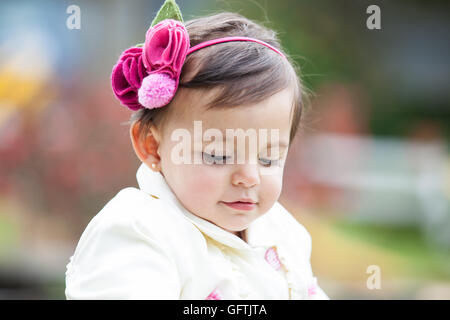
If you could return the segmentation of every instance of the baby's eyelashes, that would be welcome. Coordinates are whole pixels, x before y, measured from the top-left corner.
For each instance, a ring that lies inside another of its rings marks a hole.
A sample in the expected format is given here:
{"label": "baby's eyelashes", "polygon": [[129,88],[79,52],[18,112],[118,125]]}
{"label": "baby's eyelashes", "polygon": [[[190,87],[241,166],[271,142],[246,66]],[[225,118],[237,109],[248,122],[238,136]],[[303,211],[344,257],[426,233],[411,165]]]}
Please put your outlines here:
{"label": "baby's eyelashes", "polygon": [[269,167],[274,165],[278,165],[279,164],[279,160],[277,159],[274,160],[270,159],[266,159],[260,158],[259,160],[264,166]]}
{"label": "baby's eyelashes", "polygon": [[[225,164],[229,163],[231,164],[229,160],[232,158],[229,156],[210,154],[203,152],[202,151],[202,156],[204,163],[209,164]],[[274,165],[278,165],[280,161],[279,159],[271,159],[259,158],[259,160],[260,164],[266,167],[269,167]]]}
{"label": "baby's eyelashes", "polygon": [[225,164],[227,160],[231,158],[231,157],[228,156],[214,155],[203,152],[202,153],[202,157],[205,163],[208,164]]}

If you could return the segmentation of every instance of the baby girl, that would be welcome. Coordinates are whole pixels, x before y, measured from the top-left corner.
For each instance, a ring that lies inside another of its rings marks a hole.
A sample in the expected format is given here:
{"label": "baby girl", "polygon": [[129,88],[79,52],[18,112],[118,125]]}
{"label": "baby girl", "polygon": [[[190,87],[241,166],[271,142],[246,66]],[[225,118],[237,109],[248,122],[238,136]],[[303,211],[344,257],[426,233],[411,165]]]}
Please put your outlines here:
{"label": "baby girl", "polygon": [[71,299],[329,299],[317,283],[310,266],[311,237],[304,227],[277,201],[281,193],[284,164],[291,143],[299,126],[302,109],[302,87],[292,62],[282,50],[274,32],[238,14],[224,12],[183,22],[179,9],[173,1],[167,0],[147,32],[145,43],[128,49],[121,55],[112,72],[113,91],[123,105],[134,111],[130,123],[130,136],[134,151],[142,163],[137,172],[138,188],[128,187],[119,191],[88,224],[67,267],[66,278],[66,298]]}

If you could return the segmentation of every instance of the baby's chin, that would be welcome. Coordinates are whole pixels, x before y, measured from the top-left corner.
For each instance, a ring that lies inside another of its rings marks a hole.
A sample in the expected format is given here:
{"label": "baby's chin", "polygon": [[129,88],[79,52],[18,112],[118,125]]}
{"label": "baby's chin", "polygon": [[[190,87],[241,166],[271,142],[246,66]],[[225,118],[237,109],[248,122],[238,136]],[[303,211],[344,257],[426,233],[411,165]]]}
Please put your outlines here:
{"label": "baby's chin", "polygon": [[[210,214],[195,214],[198,216],[210,222],[224,230],[233,233],[243,231],[248,228],[251,223],[261,215],[258,208],[248,212],[242,211],[233,210],[228,208],[224,208],[222,204],[218,207],[206,211]],[[212,214],[210,213],[215,212]]]}
{"label": "baby's chin", "polygon": [[246,216],[239,214],[239,216],[227,217],[226,219],[220,218],[222,219],[208,217],[200,215],[196,215],[201,218],[206,220],[226,231],[233,233],[242,231],[246,229],[247,229],[250,224],[254,219],[247,216]]}
{"label": "baby's chin", "polygon": [[262,214],[258,208],[252,211],[246,212],[227,212],[221,217],[220,221],[216,221],[216,225],[220,227],[225,230],[233,233],[243,231],[249,227],[253,221],[259,218]]}
{"label": "baby's chin", "polygon": [[218,226],[227,231],[233,233],[242,231],[248,228],[248,227],[254,219],[242,215],[241,217],[237,217],[237,216],[232,217],[226,221],[222,221],[219,223],[217,223]]}

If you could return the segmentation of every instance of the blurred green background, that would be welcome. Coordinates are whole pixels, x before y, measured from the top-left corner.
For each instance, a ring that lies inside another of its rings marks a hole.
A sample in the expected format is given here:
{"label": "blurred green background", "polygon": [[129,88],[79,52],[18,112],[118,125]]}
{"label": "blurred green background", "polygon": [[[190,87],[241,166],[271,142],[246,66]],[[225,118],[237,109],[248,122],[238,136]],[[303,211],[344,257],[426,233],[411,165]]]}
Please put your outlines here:
{"label": "blurred green background", "polygon": [[[185,20],[220,11],[236,12],[276,30],[286,51],[301,68],[301,76],[310,93],[310,104],[306,110],[302,129],[289,153],[281,202],[310,231],[313,241],[312,264],[320,285],[332,299],[450,299],[450,124],[449,51],[450,3],[443,1],[413,1],[317,0],[239,1],[177,0]],[[64,299],[64,270],[87,223],[122,187],[137,186],[135,176],[139,163],[131,147],[125,122],[131,114],[113,97],[109,79],[112,67],[123,50],[144,40],[146,30],[163,1],[133,1],[115,0],[93,1],[32,1],[4,0],[0,5],[0,299]],[[81,10],[81,30],[69,30],[66,26],[67,6],[77,4]],[[381,8],[381,30],[369,30],[366,25],[368,6],[374,4]],[[367,269],[378,265],[381,276],[381,289],[369,289]]]}

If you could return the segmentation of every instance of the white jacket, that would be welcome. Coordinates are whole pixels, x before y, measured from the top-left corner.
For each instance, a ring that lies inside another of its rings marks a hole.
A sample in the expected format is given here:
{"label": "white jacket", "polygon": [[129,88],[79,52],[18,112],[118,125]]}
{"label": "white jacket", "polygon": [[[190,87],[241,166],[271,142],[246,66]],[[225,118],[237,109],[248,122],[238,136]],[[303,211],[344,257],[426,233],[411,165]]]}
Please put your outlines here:
{"label": "white jacket", "polygon": [[253,222],[247,229],[248,242],[191,213],[181,205],[161,174],[142,164],[137,171],[137,178],[140,189],[128,186],[117,193],[90,222],[83,233],[67,267],[65,292],[67,299],[329,299],[317,285],[310,266],[311,238],[306,229],[293,218],[278,201],[268,212]]}

